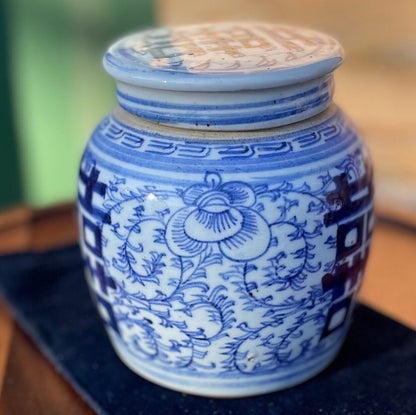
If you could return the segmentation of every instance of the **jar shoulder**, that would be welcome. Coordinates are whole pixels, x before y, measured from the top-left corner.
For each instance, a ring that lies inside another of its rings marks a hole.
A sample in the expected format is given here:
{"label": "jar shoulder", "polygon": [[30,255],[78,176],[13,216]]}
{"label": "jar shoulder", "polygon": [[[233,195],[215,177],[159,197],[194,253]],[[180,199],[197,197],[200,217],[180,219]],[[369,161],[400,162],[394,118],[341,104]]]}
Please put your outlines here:
{"label": "jar shoulder", "polygon": [[333,153],[336,149],[340,151],[351,145],[361,144],[360,134],[355,126],[338,106],[333,105],[328,109],[319,115],[308,120],[283,127],[243,132],[239,131],[233,132],[201,131],[177,128],[147,121],[131,114],[118,107],[105,117],[97,127],[90,138],[90,143],[102,151],[123,156],[147,156],[167,158],[174,160],[225,161],[229,163],[256,160],[278,161],[284,158],[288,160],[292,157],[296,158],[308,156],[321,157],[326,157],[325,152]]}

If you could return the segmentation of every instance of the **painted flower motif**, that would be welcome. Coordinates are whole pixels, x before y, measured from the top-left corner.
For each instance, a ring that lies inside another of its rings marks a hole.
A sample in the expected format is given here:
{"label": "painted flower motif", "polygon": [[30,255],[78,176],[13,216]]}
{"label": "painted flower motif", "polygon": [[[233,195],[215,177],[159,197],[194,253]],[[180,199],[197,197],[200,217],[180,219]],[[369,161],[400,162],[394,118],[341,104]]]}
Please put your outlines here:
{"label": "painted flower motif", "polygon": [[232,181],[222,184],[221,177],[216,173],[206,173],[204,184],[196,184],[189,187],[183,192],[182,199],[186,206],[175,213],[169,220],[166,230],[166,240],[169,247],[177,256],[192,257],[202,252],[211,244],[217,244],[220,250],[225,257],[235,261],[246,261],[259,257],[267,250],[270,240],[270,232],[268,224],[262,216],[252,208],[256,201],[256,197],[251,187],[241,181]]}

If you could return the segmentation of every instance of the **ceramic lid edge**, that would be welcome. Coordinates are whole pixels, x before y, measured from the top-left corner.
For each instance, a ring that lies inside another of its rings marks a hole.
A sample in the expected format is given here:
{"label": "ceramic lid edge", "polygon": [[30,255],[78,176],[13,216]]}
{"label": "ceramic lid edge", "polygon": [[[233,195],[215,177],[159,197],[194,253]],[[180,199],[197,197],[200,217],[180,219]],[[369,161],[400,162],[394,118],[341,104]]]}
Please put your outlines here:
{"label": "ceramic lid edge", "polygon": [[330,36],[312,30],[284,25],[233,22],[207,25],[180,26],[176,28],[159,28],[145,31],[124,37],[110,47],[104,58],[104,66],[107,72],[119,81],[149,88],[184,91],[210,91],[214,92],[269,88],[289,85],[299,83],[331,73],[341,64],[344,53],[339,43]]}
{"label": "ceramic lid edge", "polygon": [[117,80],[130,84],[150,88],[166,90],[212,92],[249,90],[254,89],[264,89],[290,85],[305,82],[323,76],[332,72],[341,64],[343,58],[332,58],[319,62],[295,68],[280,71],[278,78],[275,72],[251,74],[238,74],[234,75],[231,83],[228,76],[211,75],[207,75],[191,73],[176,73],[160,71],[152,71],[152,77],[146,76],[147,72],[137,73],[133,70],[129,71],[125,68],[121,70],[111,62],[111,57],[106,55],[104,59],[104,66],[107,72]]}

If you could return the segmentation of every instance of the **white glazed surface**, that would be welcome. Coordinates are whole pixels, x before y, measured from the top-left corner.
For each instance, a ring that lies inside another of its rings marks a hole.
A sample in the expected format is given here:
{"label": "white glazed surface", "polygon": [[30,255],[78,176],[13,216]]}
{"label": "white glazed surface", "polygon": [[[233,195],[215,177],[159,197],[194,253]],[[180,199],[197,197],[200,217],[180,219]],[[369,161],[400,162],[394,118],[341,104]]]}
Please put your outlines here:
{"label": "white glazed surface", "polygon": [[116,350],[129,367],[148,379],[177,390],[209,396],[236,397],[268,392],[291,386],[315,375],[334,358],[346,334],[356,294],[361,282],[372,231],[372,174],[367,152],[353,126],[340,110],[333,106],[319,116],[289,126],[252,132],[202,132],[169,127],[142,120],[119,108],[100,123],[90,140],[83,157],[79,185],[79,205],[82,249],[86,260],[88,280]]}

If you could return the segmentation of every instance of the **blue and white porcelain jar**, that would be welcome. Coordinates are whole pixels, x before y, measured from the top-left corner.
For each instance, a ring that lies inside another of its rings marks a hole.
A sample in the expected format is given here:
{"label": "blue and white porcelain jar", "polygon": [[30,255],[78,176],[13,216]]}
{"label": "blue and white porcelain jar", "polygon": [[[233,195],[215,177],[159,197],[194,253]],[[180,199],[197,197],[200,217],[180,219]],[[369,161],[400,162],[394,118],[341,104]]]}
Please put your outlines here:
{"label": "blue and white porcelain jar", "polygon": [[356,295],[361,283],[371,238],[373,218],[372,168],[368,153],[353,125],[333,102],[333,71],[342,61],[342,49],[332,37],[309,30],[278,25],[229,23],[154,29],[126,37],[113,45],[104,57],[105,68],[117,81],[118,106],[99,124],[88,143],[82,159],[79,183],[79,207],[82,250],[89,282],[112,343],[121,360],[134,371],[155,383],[184,392],[217,397],[249,396],[282,389],[306,381],[333,361],[346,335]]}

